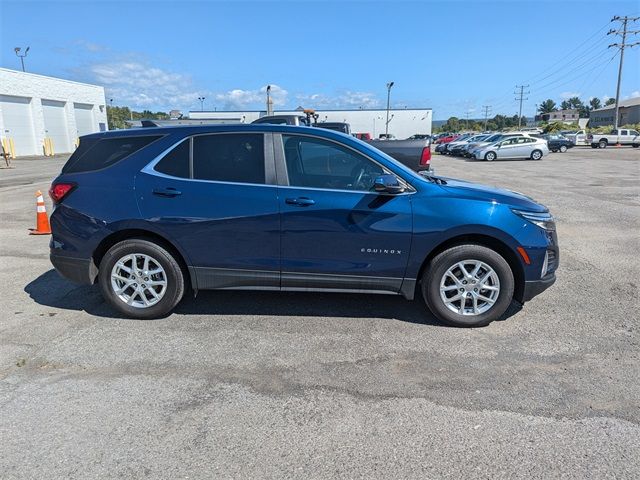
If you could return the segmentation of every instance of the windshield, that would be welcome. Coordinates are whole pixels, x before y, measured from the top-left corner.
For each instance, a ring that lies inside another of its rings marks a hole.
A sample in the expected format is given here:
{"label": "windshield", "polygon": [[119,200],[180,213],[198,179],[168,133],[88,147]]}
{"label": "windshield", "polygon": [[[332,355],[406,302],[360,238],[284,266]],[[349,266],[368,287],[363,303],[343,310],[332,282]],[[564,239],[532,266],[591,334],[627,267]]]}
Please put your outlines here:
{"label": "windshield", "polygon": [[493,134],[484,140],[484,141],[489,142],[494,142],[502,138],[504,136],[501,134]]}
{"label": "windshield", "polygon": [[478,135],[471,137],[469,140],[469,142],[479,142],[484,140],[489,136],[487,135]]}

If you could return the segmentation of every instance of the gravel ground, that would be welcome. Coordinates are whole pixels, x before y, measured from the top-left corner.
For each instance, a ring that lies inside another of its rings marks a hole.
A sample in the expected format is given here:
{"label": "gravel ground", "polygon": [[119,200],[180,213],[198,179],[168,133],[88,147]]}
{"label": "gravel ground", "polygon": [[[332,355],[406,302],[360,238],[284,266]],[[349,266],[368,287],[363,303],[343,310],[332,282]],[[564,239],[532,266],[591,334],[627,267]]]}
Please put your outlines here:
{"label": "gravel ground", "polygon": [[640,150],[575,148],[564,154],[553,154],[540,161],[473,162],[435,155],[433,164],[439,174],[501,186],[526,193],[547,205],[557,217],[562,260],[556,285],[509,318],[479,330],[441,327],[420,303],[389,296],[290,293],[201,292],[196,300],[187,298],[170,318],[136,322],[118,317],[103,302],[96,287],[76,286],[59,277],[48,262],[48,237],[27,236],[34,222],[34,190],[46,190],[65,158],[17,160],[12,169],[0,168],[0,283],[4,291],[0,324],[0,477],[5,478],[289,478],[640,478],[640,386],[639,313]]}

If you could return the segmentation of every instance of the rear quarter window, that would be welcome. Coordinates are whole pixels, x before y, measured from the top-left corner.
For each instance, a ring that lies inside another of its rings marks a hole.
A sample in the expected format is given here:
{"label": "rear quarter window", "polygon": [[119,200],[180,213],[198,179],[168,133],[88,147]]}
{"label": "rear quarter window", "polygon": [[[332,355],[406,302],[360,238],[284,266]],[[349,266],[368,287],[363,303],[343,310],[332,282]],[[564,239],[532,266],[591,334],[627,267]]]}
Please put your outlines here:
{"label": "rear quarter window", "polygon": [[131,136],[97,139],[92,138],[81,140],[79,148],[74,152],[62,169],[62,173],[75,173],[91,171],[102,169],[110,166],[120,161],[134,153],[144,148],[161,137],[160,135],[148,136]]}

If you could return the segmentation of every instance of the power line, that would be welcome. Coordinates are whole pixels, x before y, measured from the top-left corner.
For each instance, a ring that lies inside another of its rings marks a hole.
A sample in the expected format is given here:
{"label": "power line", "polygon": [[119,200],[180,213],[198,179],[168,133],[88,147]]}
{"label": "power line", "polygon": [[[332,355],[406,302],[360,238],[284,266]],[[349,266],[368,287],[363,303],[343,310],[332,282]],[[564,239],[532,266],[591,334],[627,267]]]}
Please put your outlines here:
{"label": "power line", "polygon": [[629,22],[636,22],[640,17],[616,16],[610,21],[613,22],[617,21],[622,23],[622,31],[611,29],[606,35],[615,34],[621,36],[621,42],[612,44],[607,48],[618,47],[620,51],[620,57],[616,93],[614,128],[618,130],[619,124],[619,110],[620,90],[625,48],[631,48],[640,44],[640,42],[626,43],[627,35],[636,34],[640,31],[628,31],[627,27]]}
{"label": "power line", "polygon": [[596,68],[600,65],[600,60],[607,55],[607,50],[603,50],[600,54],[595,56],[591,56],[591,58],[560,77],[556,79],[546,83],[544,85],[537,87],[537,90],[541,90],[557,83],[563,80],[568,77],[572,77],[572,80],[579,77],[583,75],[584,72],[580,72],[581,69],[590,65],[597,63]]}
{"label": "power line", "polygon": [[528,100],[528,97],[525,99],[523,95],[531,93],[529,92],[531,91],[524,92],[524,89],[529,87],[529,85],[519,85],[521,86],[516,85],[516,89],[520,89],[519,93],[518,91],[513,93],[519,96],[516,99],[517,102],[519,99],[520,108],[519,106],[518,124],[518,128],[522,127],[521,126],[522,108],[523,100],[527,100]]}
{"label": "power line", "polygon": [[[528,80],[531,84],[539,75],[541,75],[545,73],[572,55],[576,51],[580,49],[597,35],[601,33],[611,22],[609,21],[600,27],[591,35],[584,41],[572,50],[566,55],[562,57],[555,62],[547,68],[542,70]],[[586,54],[591,54],[590,49],[586,49],[585,53],[582,49],[581,51],[582,53],[578,55],[580,57]],[[536,80],[537,82],[541,80]]]}

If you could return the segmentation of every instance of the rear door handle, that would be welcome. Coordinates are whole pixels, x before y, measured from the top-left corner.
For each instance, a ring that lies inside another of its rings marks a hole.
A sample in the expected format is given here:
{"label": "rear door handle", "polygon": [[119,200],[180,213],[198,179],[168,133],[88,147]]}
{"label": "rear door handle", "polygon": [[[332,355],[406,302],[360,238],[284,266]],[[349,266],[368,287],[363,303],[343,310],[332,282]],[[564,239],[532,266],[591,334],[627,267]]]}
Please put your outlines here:
{"label": "rear door handle", "polygon": [[309,198],[305,197],[300,197],[296,198],[286,198],[285,203],[289,205],[302,206],[310,206],[315,204],[315,201]]}
{"label": "rear door handle", "polygon": [[179,195],[183,192],[177,190],[177,189],[170,187],[166,188],[162,188],[154,189],[152,194],[165,197],[175,197]]}

